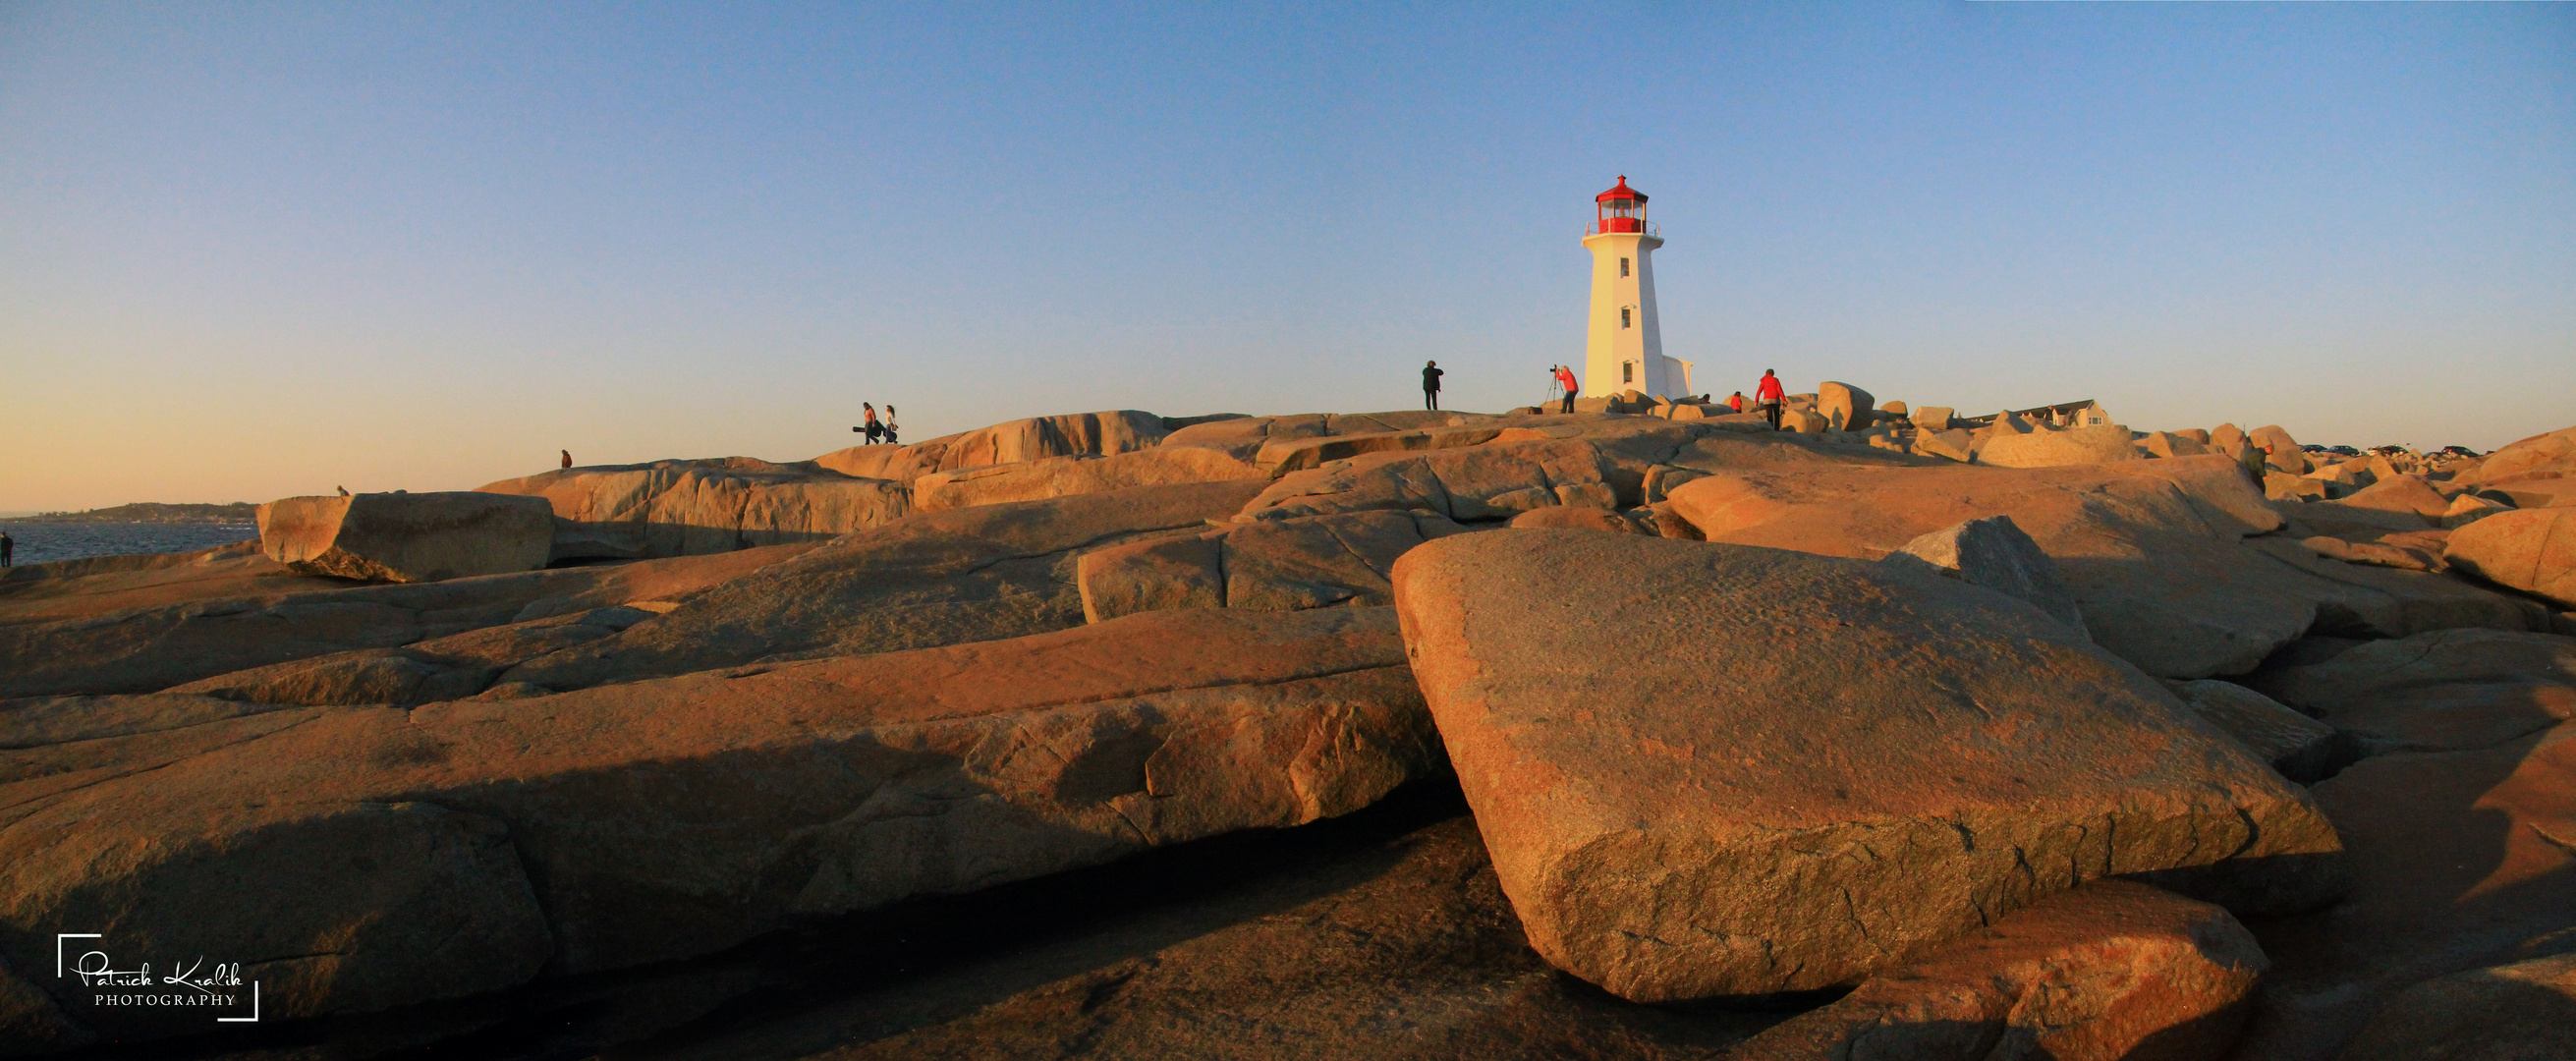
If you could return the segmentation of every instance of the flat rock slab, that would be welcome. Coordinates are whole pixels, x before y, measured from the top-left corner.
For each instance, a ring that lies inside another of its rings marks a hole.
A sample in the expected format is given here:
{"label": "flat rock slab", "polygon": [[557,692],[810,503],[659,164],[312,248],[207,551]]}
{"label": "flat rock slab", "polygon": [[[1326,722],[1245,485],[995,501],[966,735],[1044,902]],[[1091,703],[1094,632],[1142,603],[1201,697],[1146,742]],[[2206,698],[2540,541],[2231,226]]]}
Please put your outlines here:
{"label": "flat rock slab", "polygon": [[2576,718],[2576,638],[2543,633],[2464,629],[2427,632],[2399,639],[2364,642],[2318,662],[2270,666],[2249,681],[2261,691],[2350,735],[2365,753],[2456,751],[2491,747],[2544,731]]}
{"label": "flat rock slab", "polygon": [[2306,908],[2331,901],[2343,887],[2339,839],[2307,797],[2140,673],[2022,601],[1947,578],[1789,551],[1560,530],[1505,530],[1428,542],[1397,563],[1394,582],[1409,655],[1509,893],[1539,952],[1559,967],[1636,1001],[1807,990],[1857,981],[2053,892],[2099,877],[2225,863],[2193,883],[2245,910]]}
{"label": "flat rock slab", "polygon": [[536,570],[547,564],[554,531],[551,507],[541,499],[468,492],[377,493],[335,497],[294,497],[258,506],[257,515],[263,554],[299,573],[386,582],[422,582]]}
{"label": "flat rock slab", "polygon": [[[109,924],[135,952],[238,955],[271,985],[266,1004],[279,1016],[375,1009],[501,987],[548,967],[574,973],[707,953],[793,921],[1092,865],[1151,847],[1242,829],[1293,825],[1358,809],[1438,766],[1437,744],[1388,608],[1289,613],[1163,612],[1013,641],[710,673],[530,699],[388,708],[288,708],[248,714],[201,696],[122,705],[116,734],[0,752],[0,941],[9,969],[51,969],[53,934],[66,924]],[[53,711],[11,743],[87,731]],[[77,1021],[98,1018],[55,992]]]}
{"label": "flat rock slab", "polygon": [[2130,882],[2104,881],[2054,895],[1945,945],[1918,964],[1870,979],[1841,1000],[1776,1026],[1725,1055],[1728,1061],[1829,1061],[1853,1058],[1903,1058],[1924,1061],[1988,1061],[1998,1058],[2046,1058],[2055,1061],[2121,1061],[2132,1058],[2204,1061],[2222,1056],[2238,1035],[2259,977],[2269,964],[2253,937],[2226,910]]}

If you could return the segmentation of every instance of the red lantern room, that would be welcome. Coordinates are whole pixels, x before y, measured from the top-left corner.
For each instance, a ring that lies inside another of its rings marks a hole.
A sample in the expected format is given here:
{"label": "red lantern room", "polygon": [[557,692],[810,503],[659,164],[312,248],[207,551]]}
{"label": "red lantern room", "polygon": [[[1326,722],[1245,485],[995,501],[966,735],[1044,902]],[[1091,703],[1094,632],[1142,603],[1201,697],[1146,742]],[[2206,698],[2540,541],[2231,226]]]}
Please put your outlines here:
{"label": "red lantern room", "polygon": [[1647,196],[1628,187],[1622,174],[1616,186],[1596,196],[1598,234],[1647,232],[1646,209]]}

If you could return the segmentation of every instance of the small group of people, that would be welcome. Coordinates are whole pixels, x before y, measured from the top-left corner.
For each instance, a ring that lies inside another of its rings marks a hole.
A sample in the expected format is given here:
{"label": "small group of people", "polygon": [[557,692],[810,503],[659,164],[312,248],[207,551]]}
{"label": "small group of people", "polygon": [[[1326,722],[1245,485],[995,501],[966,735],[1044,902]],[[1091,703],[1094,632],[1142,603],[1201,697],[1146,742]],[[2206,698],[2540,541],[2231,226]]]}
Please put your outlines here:
{"label": "small group of people", "polygon": [[[1775,431],[1781,429],[1785,390],[1774,369],[1766,369],[1750,402],[1764,414]],[[1555,400],[1559,413],[1572,413],[1581,386],[1568,365],[1551,365],[1552,388],[1557,394]],[[1421,375],[1426,409],[1436,410],[1444,370],[1438,369],[1436,360],[1427,361]],[[1723,404],[1734,413],[1745,413],[1748,400],[1742,391],[1735,391]],[[875,425],[872,412],[869,426]]]}
{"label": "small group of people", "polygon": [[885,408],[883,421],[872,403],[863,402],[863,424],[851,428],[855,432],[863,433],[868,444],[899,444],[898,428],[894,420],[897,408],[890,404]]}

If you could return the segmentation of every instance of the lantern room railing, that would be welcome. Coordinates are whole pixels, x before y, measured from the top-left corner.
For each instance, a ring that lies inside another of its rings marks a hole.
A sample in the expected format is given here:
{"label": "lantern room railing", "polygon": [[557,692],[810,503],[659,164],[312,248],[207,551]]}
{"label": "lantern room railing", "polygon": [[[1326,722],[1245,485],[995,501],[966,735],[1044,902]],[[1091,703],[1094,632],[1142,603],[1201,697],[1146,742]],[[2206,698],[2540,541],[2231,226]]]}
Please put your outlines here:
{"label": "lantern room railing", "polygon": [[1641,234],[1660,239],[1659,225],[1636,218],[1612,217],[1601,219],[1586,227],[1585,236],[1606,234]]}

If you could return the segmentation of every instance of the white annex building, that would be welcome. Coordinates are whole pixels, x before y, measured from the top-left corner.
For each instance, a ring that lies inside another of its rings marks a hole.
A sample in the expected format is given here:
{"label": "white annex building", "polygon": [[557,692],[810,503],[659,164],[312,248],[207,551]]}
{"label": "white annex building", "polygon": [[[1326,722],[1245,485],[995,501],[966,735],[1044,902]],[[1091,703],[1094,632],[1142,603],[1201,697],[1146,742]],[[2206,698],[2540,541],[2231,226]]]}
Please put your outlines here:
{"label": "white annex building", "polygon": [[1615,187],[1596,196],[1596,220],[1582,241],[1594,258],[1585,374],[1580,381],[1583,397],[1604,397],[1631,390],[1674,398],[1692,394],[1691,362],[1666,357],[1662,352],[1650,254],[1665,243],[1646,218],[1647,196],[1628,188],[1623,174]]}

